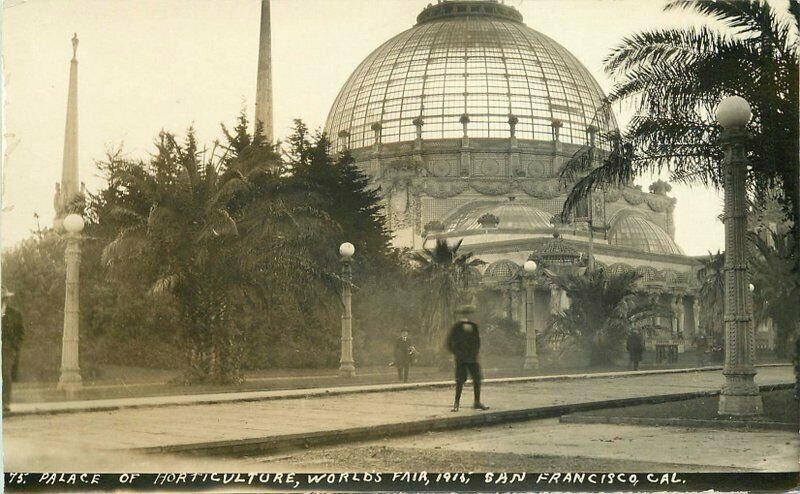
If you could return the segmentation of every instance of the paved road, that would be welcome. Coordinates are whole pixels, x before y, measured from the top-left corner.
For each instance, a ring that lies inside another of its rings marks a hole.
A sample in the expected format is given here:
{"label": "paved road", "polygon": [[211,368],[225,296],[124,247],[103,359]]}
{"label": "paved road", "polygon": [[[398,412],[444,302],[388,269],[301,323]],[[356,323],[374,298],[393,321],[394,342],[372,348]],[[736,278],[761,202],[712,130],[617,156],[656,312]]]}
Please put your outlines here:
{"label": "paved road", "polygon": [[252,460],[270,470],[303,472],[330,471],[395,471],[397,464],[410,471],[451,471],[454,467],[453,459],[458,457],[458,468],[467,471],[596,471],[655,472],[666,471],[689,472],[762,471],[782,472],[797,471],[800,454],[800,437],[794,432],[768,431],[743,431],[616,425],[562,424],[556,419],[545,419],[501,426],[432,433],[308,451],[296,451],[280,455],[263,456]]}
{"label": "paved road", "polygon": [[[157,447],[215,441],[239,441],[285,434],[330,431],[449,417],[452,391],[446,387],[397,391],[362,393],[313,398],[140,408],[53,415],[34,415],[11,417],[3,421],[3,439],[5,466],[7,470],[79,470],[100,465],[92,461],[109,462],[113,452],[129,452],[131,448]],[[630,397],[719,389],[723,381],[722,375],[717,371],[537,382],[517,382],[486,385],[484,399],[494,410],[511,410]],[[786,383],[793,381],[792,368],[786,366],[759,369],[758,384]],[[465,408],[460,414],[482,413]],[[469,402],[471,389],[465,390],[465,402]],[[109,470],[119,469],[120,465],[109,464]],[[163,470],[173,470],[165,462]]]}

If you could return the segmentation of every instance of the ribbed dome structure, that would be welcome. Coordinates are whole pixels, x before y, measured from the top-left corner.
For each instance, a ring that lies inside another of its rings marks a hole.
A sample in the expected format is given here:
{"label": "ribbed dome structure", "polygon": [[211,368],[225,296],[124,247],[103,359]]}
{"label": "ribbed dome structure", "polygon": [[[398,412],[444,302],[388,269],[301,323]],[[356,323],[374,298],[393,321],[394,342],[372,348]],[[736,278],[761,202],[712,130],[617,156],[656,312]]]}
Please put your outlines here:
{"label": "ribbed dome structure", "polygon": [[471,210],[450,220],[446,226],[446,231],[459,232],[482,230],[487,228],[478,221],[486,215],[492,215],[500,220],[495,228],[502,229],[516,229],[529,230],[552,229],[550,222],[552,215],[535,208],[528,203],[513,201],[509,201],[496,204],[485,205]]}
{"label": "ribbed dome structure", "polygon": [[660,254],[685,255],[681,249],[663,229],[638,214],[629,214],[622,217],[613,224],[609,232],[608,244],[632,248],[639,251]]}
{"label": "ribbed dome structure", "polygon": [[548,242],[540,249],[536,252],[535,257],[550,265],[573,265],[579,263],[582,258],[582,254],[575,248],[560,238],[560,234],[557,232],[553,234],[553,239]]}
{"label": "ribbed dome structure", "polygon": [[617,128],[611,112],[598,112],[605,100],[602,90],[583,65],[563,47],[548,37],[527,27],[516,9],[491,1],[450,1],[428,6],[419,16],[417,25],[385,42],[359,65],[341,90],[333,105],[324,128],[337,147],[337,140],[346,139],[352,150],[372,145],[378,132],[383,143],[415,140],[419,125],[422,139],[461,138],[465,122],[471,138],[509,138],[509,120],[515,122],[517,139],[552,141],[555,123],[562,143],[581,144],[589,142],[587,129],[594,127],[602,134]]}
{"label": "ribbed dome structure", "polygon": [[517,264],[509,260],[500,260],[489,265],[483,273],[483,280],[490,283],[501,283],[509,281],[516,275],[520,268]]}

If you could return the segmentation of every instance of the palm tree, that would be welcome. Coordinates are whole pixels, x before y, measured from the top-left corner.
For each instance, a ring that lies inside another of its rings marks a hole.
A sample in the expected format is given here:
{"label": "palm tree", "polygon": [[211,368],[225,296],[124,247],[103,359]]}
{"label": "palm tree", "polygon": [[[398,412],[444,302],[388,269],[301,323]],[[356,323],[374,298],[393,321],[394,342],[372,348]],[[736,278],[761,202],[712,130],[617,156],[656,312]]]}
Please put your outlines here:
{"label": "palm tree", "polygon": [[468,293],[468,289],[474,282],[473,268],[486,263],[473,257],[472,253],[461,254],[457,253],[464,239],[459,240],[452,248],[445,239],[437,239],[433,249],[423,248],[423,252],[414,252],[411,258],[419,264],[418,274],[425,286],[425,291],[429,294],[424,298],[423,309],[424,333],[431,350],[440,346],[444,340],[445,333],[452,323],[457,304],[467,302],[464,298]]}
{"label": "palm tree", "polygon": [[795,249],[792,244],[793,239],[790,235],[769,232],[772,243],[767,242],[763,237],[753,233],[748,236],[757,253],[749,259],[754,288],[753,297],[755,322],[760,323],[769,319],[773,321],[776,334],[776,353],[781,357],[786,356],[787,340],[795,329],[800,316],[800,277],[792,269],[795,261],[792,256]]}
{"label": "palm tree", "polygon": [[718,251],[715,255],[709,252],[708,259],[703,261],[703,266],[697,273],[700,288],[699,292],[700,314],[699,322],[704,331],[718,341],[723,338],[724,322],[724,283],[725,279],[724,264],[725,260],[724,254]]}
{"label": "palm tree", "polygon": [[541,336],[552,341],[562,341],[568,338],[575,338],[589,354],[591,366],[611,363],[622,349],[622,343],[630,331],[635,327],[640,327],[637,323],[652,316],[657,308],[646,299],[635,291],[638,276],[634,271],[610,276],[602,269],[577,274],[555,276],[550,279],[551,283],[565,291],[571,300],[569,308],[558,314],[553,315],[550,323]]}
{"label": "palm tree", "polygon": [[314,246],[324,245],[317,237],[325,231],[326,217],[300,198],[293,199],[283,192],[280,177],[266,169],[248,165],[234,166],[235,160],[226,154],[218,158],[213,151],[209,159],[203,162],[190,129],[185,145],[180,145],[171,134],[161,133],[157,153],[150,163],[118,163],[110,182],[122,196],[135,195],[139,207],[130,207],[130,202],[118,201],[114,207],[115,214],[127,218],[127,223],[104,249],[104,261],[115,271],[126,271],[132,266],[144,266],[143,273],[152,278],[150,294],[169,294],[180,304],[184,321],[183,334],[186,345],[186,382],[230,383],[241,379],[239,365],[242,353],[242,334],[235,315],[246,303],[262,302],[268,313],[277,309],[274,297],[300,286],[313,297],[313,279],[332,279],[333,275],[326,271],[310,252]]}
{"label": "palm tree", "polygon": [[630,102],[636,112],[623,136],[604,136],[611,142],[606,153],[594,158],[604,164],[590,172],[586,157],[591,155],[591,149],[583,149],[567,166],[566,176],[587,175],[574,189],[566,205],[572,207],[593,188],[605,185],[622,185],[643,174],[668,170],[672,181],[721,186],[721,152],[716,144],[719,129],[714,117],[714,108],[724,96],[735,94],[746,98],[753,107],[753,118],[749,125],[754,138],[748,142],[752,191],[756,198],[763,198],[776,189],[783,188],[781,202],[789,219],[793,221],[795,235],[800,235],[800,181],[798,177],[798,126],[800,102],[798,95],[798,26],[800,22],[800,6],[796,0],[790,0],[789,12],[782,12],[763,0],[670,0],[664,10],[694,10],[726,28],[725,32],[709,26],[648,31],[626,37],[606,59],[606,69],[615,83],[608,102]]}

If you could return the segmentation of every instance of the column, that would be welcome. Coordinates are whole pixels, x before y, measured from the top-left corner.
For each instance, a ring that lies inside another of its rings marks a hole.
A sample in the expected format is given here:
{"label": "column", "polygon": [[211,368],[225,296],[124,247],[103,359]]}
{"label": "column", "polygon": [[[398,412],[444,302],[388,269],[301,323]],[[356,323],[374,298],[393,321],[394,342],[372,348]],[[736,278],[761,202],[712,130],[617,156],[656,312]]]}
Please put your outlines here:
{"label": "column", "polygon": [[559,288],[555,286],[550,286],[550,305],[549,303],[550,310],[550,314],[553,315],[558,314],[562,309],[561,298],[562,300],[562,292]]}
{"label": "column", "polygon": [[754,379],[756,371],[753,365],[755,350],[755,338],[752,320],[752,295],[748,286],[746,235],[747,229],[747,208],[745,187],[746,169],[745,143],[748,137],[743,126],[735,128],[725,128],[720,135],[720,143],[724,152],[723,171],[724,177],[725,273],[724,325],[725,339],[725,360],[723,371],[726,381],[722,388],[719,401],[719,413],[730,415],[757,415],[763,412],[762,399]]}
{"label": "column", "polygon": [[525,278],[526,312],[525,326],[526,338],[526,342],[524,366],[525,369],[538,369],[538,360],[536,340],[536,332],[534,316],[535,306],[535,282],[533,276],[529,275]]}
{"label": "column", "polygon": [[468,132],[468,126],[470,119],[467,114],[463,114],[458,121],[462,124],[463,135],[462,133],[461,157],[460,166],[460,176],[465,177],[471,176],[471,157],[470,144]]}
{"label": "column", "polygon": [[66,272],[66,279],[63,334],[62,341],[62,348],[61,371],[57,389],[65,391],[69,398],[75,397],[73,393],[82,387],[82,380],[79,367],[79,277],[81,256],[80,239],[80,233],[66,232],[67,243],[65,252]]}
{"label": "column", "polygon": [[508,121],[509,127],[509,165],[508,176],[526,176],[525,170],[522,169],[517,137],[516,136],[516,126],[518,122],[518,118],[513,115],[509,115]]}
{"label": "column", "polygon": [[342,261],[342,274],[343,284],[342,297],[343,305],[341,343],[340,374],[345,377],[351,377],[355,375],[355,371],[352,344],[353,339],[352,334],[352,313],[351,309],[352,295],[351,285],[352,281],[352,273],[351,262],[349,258],[344,258]]}

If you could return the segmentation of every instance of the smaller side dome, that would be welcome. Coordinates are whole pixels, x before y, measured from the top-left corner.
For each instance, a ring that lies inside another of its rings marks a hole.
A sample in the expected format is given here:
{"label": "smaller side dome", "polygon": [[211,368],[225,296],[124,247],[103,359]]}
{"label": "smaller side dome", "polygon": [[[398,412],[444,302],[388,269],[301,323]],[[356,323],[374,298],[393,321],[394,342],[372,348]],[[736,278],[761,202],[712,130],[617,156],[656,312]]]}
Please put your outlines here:
{"label": "smaller side dome", "polygon": [[492,283],[497,284],[510,281],[516,275],[520,268],[517,264],[510,260],[504,259],[490,264],[485,270],[483,274],[483,280],[488,283]]}
{"label": "smaller side dome", "polygon": [[625,247],[645,252],[659,254],[684,255],[682,250],[663,229],[638,214],[632,213],[623,216],[612,224],[608,239],[610,245]]}

